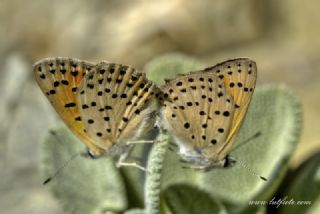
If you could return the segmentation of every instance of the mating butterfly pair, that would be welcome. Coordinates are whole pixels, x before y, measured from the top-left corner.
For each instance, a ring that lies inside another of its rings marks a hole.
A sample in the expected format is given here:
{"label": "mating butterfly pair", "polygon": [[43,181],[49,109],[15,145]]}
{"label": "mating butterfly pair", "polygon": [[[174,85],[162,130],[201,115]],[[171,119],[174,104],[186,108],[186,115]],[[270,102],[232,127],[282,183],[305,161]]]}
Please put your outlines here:
{"label": "mating butterfly pair", "polygon": [[[91,155],[100,156],[104,154],[114,156],[120,156],[118,166],[127,165],[140,167],[133,163],[123,163],[135,140],[142,136],[153,127],[157,118],[162,127],[170,132],[179,146],[179,152],[182,158],[194,164],[199,168],[208,169],[214,167],[222,167],[230,164],[230,160],[227,158],[247,111],[255,85],[257,76],[257,68],[255,63],[251,60],[243,58],[226,61],[203,70],[181,75],[169,80],[159,88],[152,82],[146,78],[145,74],[137,72],[134,68],[124,65],[105,62],[95,64],[72,58],[49,58],[38,61],[34,66],[35,77],[39,85],[57,112],[68,126],[81,140],[89,149]],[[153,100],[158,100],[162,106],[159,115]]]}

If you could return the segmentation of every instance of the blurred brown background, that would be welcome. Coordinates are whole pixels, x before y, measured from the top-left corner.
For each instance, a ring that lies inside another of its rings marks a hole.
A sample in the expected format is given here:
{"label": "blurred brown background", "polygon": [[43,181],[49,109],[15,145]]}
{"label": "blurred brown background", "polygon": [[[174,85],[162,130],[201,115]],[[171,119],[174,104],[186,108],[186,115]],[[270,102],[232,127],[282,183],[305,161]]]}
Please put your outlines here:
{"label": "blurred brown background", "polygon": [[291,161],[292,167],[298,166],[301,162],[320,149],[320,128],[319,123],[320,95],[320,54],[319,1],[311,0],[304,2],[297,0],[240,0],[236,1],[226,0],[205,0],[199,1],[165,0],[152,1],[142,0],[94,0],[90,1],[78,0],[65,1],[33,0],[20,1],[16,0],[0,0],[0,7],[0,125],[0,180],[0,213],[63,213],[59,205],[41,184],[42,180],[39,168],[40,151],[39,147],[44,136],[49,128],[60,122],[57,116],[34,82],[31,65],[41,58],[52,56],[67,56],[94,61],[105,60],[127,64],[142,69],[144,64],[153,58],[164,53],[179,52],[194,56],[210,65],[229,58],[242,57],[249,57],[256,60],[259,68],[258,84],[273,83],[280,83],[288,85],[302,101],[304,110],[304,128],[300,143]]}

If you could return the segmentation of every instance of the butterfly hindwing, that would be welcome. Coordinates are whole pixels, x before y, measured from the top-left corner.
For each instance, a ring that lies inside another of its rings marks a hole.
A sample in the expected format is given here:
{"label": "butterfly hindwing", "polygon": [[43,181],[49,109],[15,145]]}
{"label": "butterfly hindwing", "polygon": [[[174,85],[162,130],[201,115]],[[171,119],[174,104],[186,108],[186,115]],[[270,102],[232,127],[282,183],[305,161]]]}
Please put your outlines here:
{"label": "butterfly hindwing", "polygon": [[145,74],[137,72],[134,68],[125,65],[103,62],[96,65],[85,78],[80,87],[79,99],[81,116],[85,125],[87,134],[101,147],[107,149],[115,144],[136,138],[144,132],[151,128],[154,121],[152,117],[152,111],[149,105],[157,90],[154,84],[146,79]]}
{"label": "butterfly hindwing", "polygon": [[181,75],[171,80],[167,81],[165,85],[161,88],[163,92],[163,116],[165,124],[169,130],[178,140],[183,142],[182,145],[188,145],[189,149],[193,149],[204,153],[206,150],[219,151],[224,145],[231,126],[234,109],[234,104],[231,97],[225,88],[222,80],[216,77],[216,75],[202,72],[192,72],[192,73]]}
{"label": "butterfly hindwing", "polygon": [[57,58],[47,58],[39,61],[34,64],[34,72],[36,81],[56,111],[71,130],[76,135],[93,151],[97,154],[101,154],[102,150],[94,145],[93,141],[88,137],[84,131],[85,128],[79,111],[79,105],[77,99],[77,95],[80,83],[86,74],[93,68],[94,64],[76,59],[59,57]]}

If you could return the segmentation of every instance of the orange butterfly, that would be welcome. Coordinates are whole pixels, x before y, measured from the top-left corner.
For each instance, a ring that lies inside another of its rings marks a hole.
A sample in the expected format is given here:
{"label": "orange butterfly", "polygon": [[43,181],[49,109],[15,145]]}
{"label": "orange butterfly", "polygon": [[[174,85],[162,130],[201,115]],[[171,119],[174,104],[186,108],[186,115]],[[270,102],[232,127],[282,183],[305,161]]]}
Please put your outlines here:
{"label": "orange butterfly", "polygon": [[[145,74],[138,72],[131,67],[119,64],[104,62],[96,64],[72,58],[48,58],[39,61],[34,64],[34,68],[35,78],[43,92],[66,124],[70,129],[89,149],[89,154],[95,157],[104,154],[115,156],[122,155],[119,160],[123,161],[132,147],[128,142],[137,139],[153,127],[155,113],[152,107],[152,101],[158,88],[152,82],[146,79]],[[136,166],[135,163],[127,163],[127,164]],[[117,165],[126,165],[126,164],[122,162]]]}
{"label": "orange butterfly", "polygon": [[179,147],[179,153],[183,159],[194,164],[196,168],[205,169],[209,169],[215,167],[224,167],[232,165],[234,161],[228,157],[237,135],[245,117],[255,86],[257,77],[257,70],[256,63],[250,59],[240,58],[239,59],[229,60],[203,70],[180,75],[167,81],[161,88],[162,92],[162,104],[161,117],[163,126],[171,133]]}

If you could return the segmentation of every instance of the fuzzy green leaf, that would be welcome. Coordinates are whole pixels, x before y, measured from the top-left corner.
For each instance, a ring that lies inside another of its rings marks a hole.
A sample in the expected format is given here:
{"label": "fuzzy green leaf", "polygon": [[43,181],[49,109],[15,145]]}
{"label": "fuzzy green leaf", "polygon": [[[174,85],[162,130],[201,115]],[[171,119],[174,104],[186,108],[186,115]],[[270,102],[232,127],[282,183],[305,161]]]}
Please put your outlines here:
{"label": "fuzzy green leaf", "polygon": [[298,213],[313,214],[320,213],[320,153],[315,155],[301,167],[297,171],[292,173],[291,177],[293,180],[290,185],[280,198],[285,199],[287,201],[294,201],[294,205],[279,205],[279,213],[284,213],[300,214]]}
{"label": "fuzzy green leaf", "polygon": [[123,213],[126,214],[146,214],[144,210],[142,209],[132,209],[128,210],[125,212]]}
{"label": "fuzzy green leaf", "polygon": [[233,210],[232,213],[245,214],[266,214],[267,212],[267,206],[265,205],[261,205],[253,206],[255,205],[252,205],[248,206],[242,206],[242,207],[240,206]]}
{"label": "fuzzy green leaf", "polygon": [[164,83],[164,79],[176,77],[175,76],[180,73],[184,73],[204,68],[204,64],[195,59],[194,58],[179,54],[168,54],[157,58],[151,61],[147,64],[146,65],[144,69],[147,73],[147,77],[158,85],[160,85]]}
{"label": "fuzzy green leaf", "polygon": [[[44,188],[49,188],[57,199],[61,202],[66,211],[75,214],[99,214],[106,211],[122,211],[126,209],[127,203],[126,194],[122,179],[118,170],[111,159],[103,158],[93,160],[79,156],[73,160],[64,168],[60,172],[57,176],[52,179]],[[50,131],[43,145],[43,152],[42,165],[44,177],[46,178],[56,173],[59,168],[75,154],[83,152],[84,148],[83,144],[64,126],[63,126]]]}
{"label": "fuzzy green leaf", "polygon": [[224,213],[226,213],[226,210],[222,204],[215,200],[208,194],[194,187],[188,186],[190,185],[186,185],[180,184],[182,185],[176,185],[171,188],[168,188],[164,197],[165,202],[167,203],[171,213],[176,214],[182,213],[187,214],[195,214],[193,213],[201,214]]}

